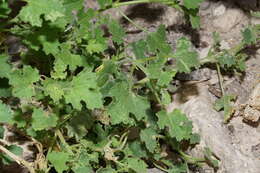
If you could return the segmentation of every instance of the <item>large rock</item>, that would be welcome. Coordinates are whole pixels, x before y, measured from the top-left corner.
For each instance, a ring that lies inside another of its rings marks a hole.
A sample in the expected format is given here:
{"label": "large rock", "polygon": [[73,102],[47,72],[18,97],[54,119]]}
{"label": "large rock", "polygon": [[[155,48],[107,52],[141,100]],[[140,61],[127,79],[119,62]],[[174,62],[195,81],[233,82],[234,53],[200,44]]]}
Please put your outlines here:
{"label": "large rock", "polygon": [[[260,160],[253,158],[249,153],[245,153],[240,150],[240,144],[235,145],[233,139],[226,125],[223,124],[223,117],[220,113],[216,112],[213,108],[213,104],[208,93],[206,85],[200,84],[195,87],[191,88],[187,88],[187,91],[179,92],[190,95],[187,102],[183,102],[183,98],[186,95],[174,95],[174,103],[169,107],[169,111],[175,108],[179,108],[186,113],[188,117],[192,120],[194,126],[194,130],[200,134],[202,140],[198,147],[202,148],[205,146],[209,147],[213,152],[221,161],[220,168],[218,173],[256,173],[260,172]],[[196,89],[198,91],[192,93],[188,91]],[[202,152],[201,149],[197,154]],[[247,138],[251,136],[247,136],[243,138]],[[258,138],[256,135],[254,138]]]}
{"label": "large rock", "polygon": [[250,97],[248,104],[247,104],[245,109],[244,111],[244,115],[243,115],[246,120],[254,122],[258,122],[258,121],[260,117],[260,82],[254,89]]}
{"label": "large rock", "polygon": [[238,24],[240,23],[240,21],[244,19],[244,12],[239,9],[235,9],[231,8],[233,9],[229,9],[222,15],[217,16],[213,21],[213,27],[216,28],[217,31],[222,32],[228,32],[234,27]]}

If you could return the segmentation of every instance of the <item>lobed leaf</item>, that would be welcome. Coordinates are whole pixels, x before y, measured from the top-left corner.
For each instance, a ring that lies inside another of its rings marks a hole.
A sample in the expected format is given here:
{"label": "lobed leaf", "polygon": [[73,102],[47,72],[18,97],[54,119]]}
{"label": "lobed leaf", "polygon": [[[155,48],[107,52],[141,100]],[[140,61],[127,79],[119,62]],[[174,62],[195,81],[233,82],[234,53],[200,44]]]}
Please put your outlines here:
{"label": "lobed leaf", "polygon": [[45,20],[49,20],[49,21],[53,22],[59,18],[64,16],[65,10],[61,1],[57,0],[25,0],[27,1],[27,5],[21,9],[20,13],[19,13],[18,17],[25,22],[29,22],[32,26],[36,26],[41,27],[43,22],[43,21],[41,18],[42,14],[43,15]]}
{"label": "lobed leaf", "polygon": [[181,113],[180,110],[175,109],[173,112],[169,113],[168,113],[165,111],[161,111],[157,113],[158,121],[158,125],[160,129],[164,129],[167,128],[169,132],[170,136],[175,138],[179,141],[183,140],[187,140],[191,138],[192,134],[192,124],[190,120],[189,121],[185,114]]}
{"label": "lobed leaf", "polygon": [[19,98],[29,99],[36,94],[35,88],[33,84],[38,81],[39,81],[40,77],[38,70],[33,68],[30,66],[24,66],[23,68],[18,70],[18,69],[10,73],[9,83],[13,86],[12,91],[13,95]]}
{"label": "lobed leaf", "polygon": [[187,73],[191,72],[191,68],[195,67],[199,67],[200,64],[198,58],[198,53],[195,51],[191,50],[191,43],[187,38],[183,37],[177,41],[177,46],[176,51],[173,55],[177,62],[176,61],[176,66],[178,70],[178,72],[183,72]]}
{"label": "lobed leaf", "polygon": [[55,114],[51,113],[49,113],[39,108],[34,108],[32,116],[32,128],[37,131],[40,130],[48,129],[57,125],[58,118]]}
{"label": "lobed leaf", "polygon": [[64,152],[59,152],[53,151],[49,153],[48,152],[47,158],[51,163],[54,167],[58,173],[63,173],[63,171],[65,171],[69,169],[69,168],[66,164],[66,163],[69,159],[69,154]]}
{"label": "lobed leaf", "polygon": [[3,103],[2,102],[0,99],[0,123],[11,123],[13,118],[13,112],[9,106]]}

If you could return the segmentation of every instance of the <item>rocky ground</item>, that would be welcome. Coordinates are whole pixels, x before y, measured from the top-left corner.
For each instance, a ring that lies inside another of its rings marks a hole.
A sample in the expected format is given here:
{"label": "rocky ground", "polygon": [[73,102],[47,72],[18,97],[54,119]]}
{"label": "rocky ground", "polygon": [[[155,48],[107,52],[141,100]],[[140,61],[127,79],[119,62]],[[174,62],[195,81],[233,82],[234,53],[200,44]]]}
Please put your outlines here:
{"label": "rocky ground", "polygon": [[[202,139],[201,143],[188,152],[192,155],[198,157],[202,155],[204,146],[208,146],[220,161],[220,167],[217,171],[206,165],[201,168],[191,168],[190,173],[260,173],[260,105],[260,49],[255,48],[249,50],[250,56],[246,63],[247,69],[243,77],[229,76],[224,76],[224,85],[227,92],[238,96],[234,105],[237,109],[235,115],[228,124],[223,124],[223,112],[216,112],[213,108],[213,104],[218,97],[217,93],[219,89],[216,70],[207,68],[201,69],[192,73],[189,80],[198,81],[207,79],[207,82],[183,84],[178,93],[172,96],[174,101],[173,103],[169,105],[169,110],[176,108],[182,109],[194,123],[194,130],[200,134]],[[241,41],[241,30],[250,24],[260,24],[260,20],[250,16],[248,11],[257,9],[259,4],[257,0],[225,1],[209,0],[202,3],[200,8],[201,24],[201,29],[196,31],[188,27],[184,22],[184,18],[182,14],[174,9],[164,6],[156,4],[134,5],[111,10],[106,12],[111,14],[115,18],[121,21],[128,33],[126,40],[129,42],[139,39],[145,35],[141,30],[135,27],[122,18],[120,10],[136,23],[149,31],[153,31],[161,24],[167,25],[168,39],[174,50],[177,39],[184,35],[189,37],[192,41],[201,58],[206,56],[213,42],[212,33],[215,31],[219,33],[222,40],[220,45],[224,49],[228,49]],[[15,171],[22,172],[16,167],[0,171],[4,173],[15,173]],[[92,7],[97,5],[91,1],[86,1],[86,7]],[[155,169],[151,169],[148,173],[159,173],[162,171]]]}

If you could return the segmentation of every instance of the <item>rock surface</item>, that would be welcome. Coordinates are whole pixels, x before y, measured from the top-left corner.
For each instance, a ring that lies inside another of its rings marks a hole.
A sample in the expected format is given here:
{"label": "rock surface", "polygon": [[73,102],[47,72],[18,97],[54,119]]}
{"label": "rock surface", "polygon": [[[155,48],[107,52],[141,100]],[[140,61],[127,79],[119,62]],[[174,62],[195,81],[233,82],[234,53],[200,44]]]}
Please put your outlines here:
{"label": "rock surface", "polygon": [[249,99],[249,101],[245,108],[243,116],[246,120],[254,122],[258,122],[258,121],[260,117],[260,82],[255,88],[252,93]]}
{"label": "rock surface", "polygon": [[[260,171],[260,160],[252,158],[249,153],[244,153],[240,148],[239,144],[234,144],[232,137],[229,133],[230,133],[223,123],[223,117],[217,112],[213,109],[212,104],[213,104],[208,93],[206,85],[200,84],[202,85],[197,86],[197,94],[190,97],[188,101],[184,103],[180,101],[178,104],[178,99],[175,99],[175,102],[170,106],[169,111],[173,109],[178,108],[182,109],[193,122],[194,127],[194,131],[198,132],[202,138],[201,147],[208,146],[221,161],[221,165],[218,172],[220,173],[224,172],[229,173],[241,172],[246,173],[255,173]],[[256,138],[260,139],[258,134]],[[178,98],[176,95],[174,98]],[[188,93],[184,91],[183,93]],[[201,153],[201,151],[197,153]]]}
{"label": "rock surface", "polygon": [[237,9],[228,9],[225,14],[221,15],[218,15],[213,21],[213,25],[216,29],[217,31],[224,32],[224,33],[228,32],[234,27],[242,20],[244,16],[243,12]]}

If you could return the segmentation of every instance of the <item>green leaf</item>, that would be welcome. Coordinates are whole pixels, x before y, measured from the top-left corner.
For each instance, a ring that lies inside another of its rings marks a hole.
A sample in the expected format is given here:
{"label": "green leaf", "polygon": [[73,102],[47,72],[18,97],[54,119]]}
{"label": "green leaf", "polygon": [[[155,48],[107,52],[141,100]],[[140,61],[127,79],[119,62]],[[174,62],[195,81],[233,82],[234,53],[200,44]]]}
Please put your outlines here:
{"label": "green leaf", "polygon": [[33,84],[33,83],[37,82],[40,78],[40,76],[38,70],[33,68],[29,66],[24,66],[23,69],[16,70],[11,73],[10,75],[9,82],[13,87],[12,91],[13,95],[20,98],[29,99],[33,96],[35,95],[35,88]]}
{"label": "green leaf", "polygon": [[3,123],[11,123],[13,118],[13,112],[9,106],[5,104],[4,105],[0,99],[0,122]]}
{"label": "green leaf", "polygon": [[190,9],[194,9],[199,8],[199,4],[205,0],[183,0],[183,3],[186,8]]}
{"label": "green leaf", "polygon": [[161,129],[168,128],[169,133],[171,137],[175,137],[178,141],[185,140],[186,138],[186,140],[190,139],[190,138],[192,134],[192,124],[190,120],[189,121],[185,114],[181,113],[181,111],[176,109],[173,112],[169,113],[168,113],[165,111],[161,111],[157,113],[157,116],[159,120],[158,123],[159,128]]}
{"label": "green leaf", "polygon": [[236,69],[237,68],[241,71],[245,71],[246,70],[246,66],[245,62],[247,55],[242,55],[241,57],[237,59],[236,65]]}
{"label": "green leaf", "polygon": [[71,103],[74,108],[80,110],[82,106],[80,101],[84,101],[87,105],[88,108],[92,109],[96,108],[100,108],[104,105],[103,104],[102,96],[97,85],[97,77],[95,73],[88,71],[85,70],[80,73],[72,79],[73,80],[69,82],[57,81],[52,79],[48,79],[48,77],[44,82],[43,80],[43,85],[45,89],[44,91],[46,95],[50,95],[51,98],[56,102],[57,102],[64,96],[65,100],[67,103]]}
{"label": "green leaf", "polygon": [[142,145],[140,141],[136,140],[132,142],[129,144],[129,151],[127,152],[130,152],[126,154],[132,156],[133,156],[141,158],[143,157],[143,158],[147,157],[147,154],[144,147]]}
{"label": "green leaf", "polygon": [[135,55],[137,59],[141,59],[146,57],[145,52],[146,54],[147,49],[147,45],[146,41],[142,40],[139,40],[139,41],[132,43],[132,46],[133,52]]}
{"label": "green leaf", "polygon": [[[163,69],[164,64],[166,63],[167,59],[162,57],[157,57],[157,59],[149,63],[146,68],[145,71],[146,74],[149,79],[158,79],[160,84],[160,85],[164,85],[170,77],[169,77],[171,72],[165,72]],[[159,70],[162,73],[158,73]]]}
{"label": "green leaf", "polygon": [[53,100],[53,101],[57,103],[63,96],[64,94],[63,88],[64,84],[65,83],[61,81],[57,81],[49,78],[47,78],[43,81],[42,82],[44,89],[44,91],[45,95],[49,95]]}
{"label": "green leaf", "polygon": [[4,1],[6,0],[2,1],[4,0],[0,1],[0,18],[8,18],[8,14],[12,11],[11,10],[9,7],[8,1]]}
{"label": "green leaf", "polygon": [[166,106],[170,104],[171,102],[171,96],[167,90],[161,90],[161,98],[162,104]]}
{"label": "green leaf", "polygon": [[250,11],[251,16],[258,18],[260,18],[260,12],[258,11]]}
{"label": "green leaf", "polygon": [[193,134],[192,135],[190,138],[190,144],[198,144],[200,142],[200,138],[199,134],[195,134],[197,133]]}
{"label": "green leaf", "polygon": [[57,59],[61,59],[62,63],[67,66],[69,66],[69,69],[72,71],[76,70],[77,67],[83,66],[85,65],[82,57],[79,55],[71,53],[70,50],[72,50],[72,48],[70,44],[64,43],[62,45],[61,43],[60,49],[61,47],[61,51],[54,57]]}
{"label": "green leaf", "polygon": [[74,16],[72,12],[73,11],[79,11],[83,9],[84,7],[84,0],[64,0],[63,7],[64,5],[65,11],[66,21],[71,22],[74,20]]}
{"label": "green leaf", "polygon": [[177,47],[176,51],[173,55],[177,62],[176,63],[177,68],[179,72],[183,72],[187,73],[191,72],[191,68],[193,67],[197,67],[199,66],[198,53],[195,51],[191,50],[191,43],[187,38],[183,37],[177,41]]}
{"label": "green leaf", "polygon": [[29,22],[32,26],[36,26],[41,27],[42,25],[43,20],[41,18],[42,14],[43,15],[45,20],[49,20],[49,21],[53,22],[59,18],[64,16],[65,10],[63,6],[61,1],[57,0],[26,0],[28,4],[24,7],[21,10],[18,16],[19,18],[25,22]]}
{"label": "green leaf", "polygon": [[224,122],[227,122],[230,118],[232,115],[234,111],[234,109],[232,105],[231,106],[231,101],[235,100],[236,97],[231,95],[225,95],[223,96],[215,102],[214,108],[218,111],[219,111],[223,109],[224,109]]}
{"label": "green leaf", "polygon": [[64,152],[59,152],[53,151],[49,153],[48,152],[47,158],[51,163],[54,167],[58,173],[64,173],[62,172],[68,170],[69,167],[66,164],[66,163],[69,159],[69,154]]}
{"label": "green leaf", "polygon": [[[86,166],[89,166],[91,162],[94,163],[98,163],[99,161],[99,153],[97,152],[87,153],[89,152],[84,149],[83,149],[78,153],[80,153],[78,158],[77,159],[78,164]],[[88,143],[91,144],[87,146],[88,148],[93,149],[95,148],[93,147],[98,147],[95,144],[91,143],[92,144]],[[94,146],[91,146],[92,145]]]}
{"label": "green leaf", "polygon": [[61,32],[61,28],[59,28],[53,24],[49,24],[45,23],[44,25],[35,31],[30,33],[26,35],[22,34],[21,37],[24,37],[23,42],[29,46],[31,48],[37,51],[41,49],[45,52],[46,55],[52,54],[53,55],[57,54],[59,51],[59,46],[60,44],[58,38],[59,40],[59,33]]}
{"label": "green leaf", "polygon": [[152,53],[158,53],[158,51],[162,54],[160,55],[166,56],[170,54],[172,49],[171,50],[171,46],[165,41],[167,40],[166,35],[165,27],[164,25],[160,25],[157,31],[148,35],[146,41],[148,45],[149,49]]}
{"label": "green leaf", "polygon": [[68,83],[67,86],[64,86],[64,96],[66,103],[71,103],[74,108],[80,110],[82,106],[80,101],[84,101],[89,109],[99,108],[103,108],[103,103],[102,96],[97,85],[97,77],[95,73],[85,70],[81,72],[76,76],[75,75],[71,82]]}
{"label": "green leaf", "polygon": [[3,139],[5,130],[3,127],[4,126],[0,126],[0,138]]}
{"label": "green leaf", "polygon": [[[11,146],[7,146],[7,149],[12,153],[20,157],[22,157],[23,149],[20,147],[16,145],[9,145]],[[0,153],[0,159],[1,157],[4,164],[8,164],[8,165],[12,163],[13,162],[15,161],[7,155],[2,153]]]}
{"label": "green leaf", "polygon": [[53,71],[51,71],[51,77],[54,79],[65,79],[67,75],[66,68],[67,70],[67,66],[62,62],[62,59],[58,59],[60,58],[56,59],[54,64]]}
{"label": "green leaf", "polygon": [[142,130],[140,134],[141,141],[143,141],[144,142],[147,149],[152,153],[153,153],[157,146],[157,144],[156,137],[157,133],[154,129],[150,128],[145,128],[147,129]]}
{"label": "green leaf", "polygon": [[116,173],[118,172],[111,168],[102,168],[96,171],[98,172],[95,173]]}
{"label": "green leaf", "polygon": [[129,168],[130,168],[138,173],[140,172],[141,173],[146,173],[147,171],[147,167],[146,163],[142,160],[137,158],[127,158],[127,163]]}
{"label": "green leaf", "polygon": [[91,40],[89,40],[88,45],[86,47],[87,51],[91,54],[96,53],[100,53],[107,49],[107,45],[106,45],[102,43],[96,41],[98,40],[93,39]]}
{"label": "green leaf", "polygon": [[72,168],[72,169],[74,173],[91,173],[92,171],[92,170],[91,166],[87,167],[88,166],[76,166]]}
{"label": "green leaf", "polygon": [[109,23],[108,25],[109,31],[112,35],[112,40],[117,43],[120,44],[122,44],[124,40],[123,39],[125,36],[125,32],[124,30],[117,21],[112,19]]}
{"label": "green leaf", "polygon": [[171,167],[169,170],[169,173],[186,173],[188,169],[187,165],[185,164],[176,164],[178,165],[174,165],[172,169]]}
{"label": "green leaf", "polygon": [[197,14],[195,15],[189,15],[189,19],[192,26],[192,28],[197,29],[201,28],[200,27],[200,18]]}
{"label": "green leaf", "polygon": [[130,121],[129,115],[130,113],[134,114],[138,121],[146,117],[146,112],[148,108],[149,110],[149,105],[148,101],[144,98],[140,96],[136,95],[130,90],[128,85],[127,82],[117,82],[111,89],[109,93],[109,95],[113,98],[113,102],[108,106],[108,114],[110,115],[112,124],[126,123],[124,124],[130,123],[131,119]]}
{"label": "green leaf", "polygon": [[61,49],[55,56],[54,68],[54,72],[51,74],[54,79],[64,79],[66,76],[66,70],[68,66],[71,71],[75,71],[77,67],[81,67],[85,65],[87,65],[86,64],[81,56],[76,54],[73,54],[69,51],[72,49],[70,44],[66,43],[64,43],[60,45],[60,49]]}
{"label": "green leaf", "polygon": [[70,120],[67,126],[68,131],[68,135],[71,137],[75,137],[78,140],[82,138],[87,135],[88,129],[90,129],[92,126],[94,121],[90,116],[89,114],[85,113],[80,113],[82,114],[73,115],[73,116]]}
{"label": "green leaf", "polygon": [[86,50],[91,54],[97,53],[101,53],[105,51],[108,47],[107,40],[104,36],[104,33],[102,29],[101,30],[101,26],[97,27],[92,29],[94,30],[88,31],[91,33],[89,33],[88,44],[86,46]]}
{"label": "green leaf", "polygon": [[2,54],[0,56],[0,62],[1,66],[0,71],[0,78],[8,78],[11,71],[11,68],[10,64],[7,63],[8,59],[8,55]]}
{"label": "green leaf", "polygon": [[235,65],[236,63],[235,58],[237,58],[231,55],[227,52],[225,52],[225,53],[217,57],[217,59],[222,68],[226,68],[225,67],[229,68]]}
{"label": "green leaf", "polygon": [[160,86],[165,87],[163,86],[168,86],[170,82],[171,82],[173,78],[176,74],[176,71],[161,71],[163,72],[159,73],[158,80],[157,84]]}
{"label": "green leaf", "polygon": [[101,9],[103,9],[107,6],[108,6],[112,5],[113,1],[111,0],[97,0],[99,4]]}
{"label": "green leaf", "polygon": [[0,88],[0,97],[6,98],[7,97],[11,97],[12,93],[12,92],[11,88]]}
{"label": "green leaf", "polygon": [[251,44],[255,44],[256,42],[257,37],[255,32],[252,27],[248,27],[250,28],[246,28],[242,33],[243,37],[243,41],[244,43],[249,45]]}
{"label": "green leaf", "polygon": [[34,108],[32,116],[32,125],[33,129],[37,131],[40,130],[48,129],[52,127],[55,127],[57,124],[58,118],[55,114],[51,114],[39,108]]}
{"label": "green leaf", "polygon": [[218,168],[219,167],[219,163],[218,160],[217,160],[213,158],[214,156],[210,149],[206,147],[204,151],[204,157],[209,161],[210,165],[214,167],[214,168]]}

